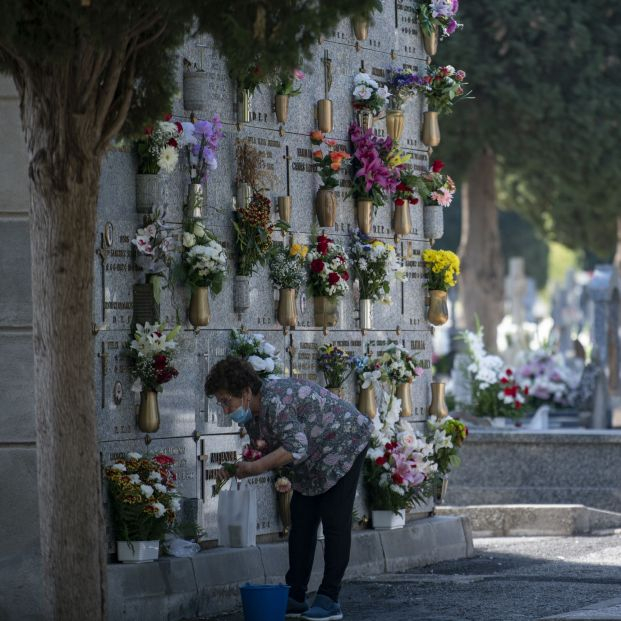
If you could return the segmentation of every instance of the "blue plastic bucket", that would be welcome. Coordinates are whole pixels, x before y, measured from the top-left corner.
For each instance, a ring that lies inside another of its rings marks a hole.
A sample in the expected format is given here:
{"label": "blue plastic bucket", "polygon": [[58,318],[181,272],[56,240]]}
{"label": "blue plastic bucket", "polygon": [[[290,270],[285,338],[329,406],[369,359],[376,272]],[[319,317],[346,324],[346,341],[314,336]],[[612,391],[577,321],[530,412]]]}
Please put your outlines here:
{"label": "blue plastic bucket", "polygon": [[247,583],[240,588],[244,617],[244,621],[284,621],[286,613],[288,598],[289,586],[280,584],[278,585],[254,584]]}

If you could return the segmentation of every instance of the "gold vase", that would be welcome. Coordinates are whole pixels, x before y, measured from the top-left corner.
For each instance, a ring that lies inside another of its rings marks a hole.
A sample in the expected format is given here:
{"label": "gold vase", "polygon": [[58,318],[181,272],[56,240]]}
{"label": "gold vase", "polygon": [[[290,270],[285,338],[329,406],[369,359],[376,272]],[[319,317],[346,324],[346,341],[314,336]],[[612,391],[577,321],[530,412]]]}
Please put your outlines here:
{"label": "gold vase", "polygon": [[252,198],[252,188],[250,184],[245,182],[239,182],[237,188],[237,209],[245,208],[250,202]]}
{"label": "gold vase", "polygon": [[192,218],[202,218],[203,216],[202,209],[203,211],[205,197],[204,196],[204,189],[201,183],[190,183],[188,189],[188,212],[191,214]]}
{"label": "gold vase", "polygon": [[423,113],[422,141],[426,146],[435,147],[440,144],[441,138],[440,130],[438,120],[438,113],[434,111],[428,111]]}
{"label": "gold vase", "polygon": [[317,111],[318,127],[322,132],[327,133],[331,132],[333,128],[333,110],[332,101],[329,99],[320,99],[317,104]]}
{"label": "gold vase", "polygon": [[411,417],[413,413],[413,407],[411,391],[411,383],[399,383],[396,387],[395,396],[401,400],[401,411],[400,416],[404,418],[407,417]]}
{"label": "gold vase", "polygon": [[396,235],[408,235],[412,230],[412,225],[409,206],[409,200],[405,199],[402,199],[402,204],[395,204],[395,208],[393,220],[393,229]]}
{"label": "gold vase", "polygon": [[290,224],[291,212],[292,204],[292,200],[291,196],[279,196],[277,202],[278,206],[279,218],[288,224]]}
{"label": "gold vase", "polygon": [[445,384],[441,382],[431,382],[431,402],[428,411],[428,415],[437,417],[439,419],[446,417],[449,413],[445,400]]}
{"label": "gold vase", "polygon": [[395,141],[399,141],[403,133],[404,127],[404,113],[400,110],[388,110],[386,114],[386,129],[389,136]]}
{"label": "gold vase", "polygon": [[329,386],[326,388],[340,399],[344,399],[344,388],[342,387],[331,387]]}
{"label": "gold vase", "polygon": [[291,514],[290,505],[293,491],[291,490],[287,492],[276,492],[277,500],[277,508],[279,517],[283,526],[283,532],[282,530],[283,537],[287,535],[291,527]]}
{"label": "gold vase", "polygon": [[356,116],[357,122],[361,129],[365,131],[372,129],[374,120],[374,117],[370,109],[363,108],[356,111]]}
{"label": "gold vase", "polygon": [[368,36],[369,24],[369,20],[364,18],[352,18],[352,26],[356,40],[361,41],[367,40]]}
{"label": "gold vase", "polygon": [[239,123],[246,123],[250,121],[251,114],[250,110],[252,94],[249,89],[239,89],[238,94],[238,102],[237,119]]}
{"label": "gold vase", "polygon": [[436,25],[433,30],[431,34],[427,35],[423,30],[422,35],[424,48],[426,52],[429,56],[433,56],[437,53],[438,45],[438,29]]}
{"label": "gold vase", "polygon": [[373,216],[373,202],[370,200],[358,200],[356,204],[357,208],[357,220],[360,231],[367,235],[371,233]]}
{"label": "gold vase", "polygon": [[333,327],[337,325],[338,319],[337,303],[326,296],[318,296],[314,298],[314,323],[316,327]]}
{"label": "gold vase", "polygon": [[357,408],[361,413],[367,416],[371,419],[375,418],[377,411],[377,406],[375,396],[375,391],[373,386],[366,388],[360,388],[358,397]]}
{"label": "gold vase", "polygon": [[160,419],[157,395],[156,391],[144,389],[141,393],[140,403],[138,413],[138,426],[140,430],[146,433],[152,433],[158,431],[160,424]]}
{"label": "gold vase", "polygon": [[429,290],[428,307],[429,305],[427,316],[428,321],[435,326],[439,326],[444,324],[448,321],[449,315],[448,316],[447,293],[448,292],[439,290]]}
{"label": "gold vase", "polygon": [[206,287],[197,287],[192,290],[189,311],[189,322],[195,327],[207,326],[209,324],[211,317],[211,313],[208,293],[210,288]]}
{"label": "gold vase", "polygon": [[295,327],[297,323],[296,303],[296,290],[291,288],[282,288],[279,292],[279,297],[277,318],[281,326],[286,327]]}
{"label": "gold vase", "polygon": [[364,331],[372,329],[372,299],[360,299],[359,315],[360,315],[359,321],[360,325],[360,329]]}
{"label": "gold vase", "polygon": [[318,190],[315,201],[315,208],[319,226],[324,227],[332,227],[335,225],[336,211],[336,196],[333,190],[328,188],[323,187]]}
{"label": "gold vase", "polygon": [[275,110],[278,123],[285,124],[287,121],[288,117],[289,95],[275,95]]}

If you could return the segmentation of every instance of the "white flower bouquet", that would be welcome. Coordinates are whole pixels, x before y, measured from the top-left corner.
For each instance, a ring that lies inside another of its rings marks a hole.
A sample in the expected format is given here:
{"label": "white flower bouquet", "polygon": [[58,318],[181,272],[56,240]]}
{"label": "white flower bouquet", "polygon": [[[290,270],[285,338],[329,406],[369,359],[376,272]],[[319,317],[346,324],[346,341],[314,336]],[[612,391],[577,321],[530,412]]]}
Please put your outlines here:
{"label": "white flower bouquet", "polygon": [[385,370],[385,373],[389,381],[397,384],[402,383],[410,383],[425,372],[416,358],[405,348],[397,344],[393,344],[383,351],[379,358]]}
{"label": "white flower bouquet", "polygon": [[277,288],[298,289],[305,283],[306,277],[305,259],[309,247],[295,243],[288,249],[281,245],[276,246],[273,250],[269,262],[270,275]]}
{"label": "white flower bouquet", "polygon": [[135,142],[138,158],[138,173],[143,174],[158,174],[161,170],[166,173],[171,173],[177,165],[179,157],[179,144],[183,131],[181,123],[170,122],[169,117],[164,121],[160,121],[145,129],[145,134]]}
{"label": "white flower bouquet", "polygon": [[252,334],[243,333],[232,329],[231,334],[230,354],[245,359],[249,362],[260,377],[264,379],[271,379],[278,378],[282,373],[282,369],[277,351],[275,347],[266,341],[264,335],[258,333]]}
{"label": "white flower bouquet", "polygon": [[138,228],[135,236],[131,241],[137,252],[135,260],[136,265],[142,269],[145,275],[154,275],[163,276],[171,266],[177,248],[177,244],[164,223],[164,212],[156,208],[147,218],[147,224],[142,228]]}
{"label": "white flower bouquet", "polygon": [[221,291],[227,267],[227,258],[225,250],[213,233],[207,229],[198,221],[192,221],[189,226],[189,230],[184,231],[182,242],[183,247],[182,260],[182,266],[185,273],[185,279],[192,288],[199,287],[209,287],[213,294],[217,294]]}
{"label": "white flower bouquet", "polygon": [[386,105],[391,96],[387,86],[382,86],[367,73],[361,72],[354,77],[353,102],[354,109],[359,110],[365,109],[370,110],[373,115],[377,116]]}

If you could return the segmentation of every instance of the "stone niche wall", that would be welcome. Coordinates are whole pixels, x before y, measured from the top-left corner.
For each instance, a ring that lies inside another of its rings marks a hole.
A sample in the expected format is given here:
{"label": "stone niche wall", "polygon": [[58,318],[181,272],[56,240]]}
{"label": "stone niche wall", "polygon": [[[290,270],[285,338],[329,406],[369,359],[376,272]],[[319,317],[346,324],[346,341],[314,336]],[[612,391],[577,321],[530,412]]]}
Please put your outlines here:
{"label": "stone niche wall", "polygon": [[[303,290],[298,297],[299,326],[285,335],[276,320],[277,293],[264,269],[251,278],[251,307],[240,316],[233,311],[233,282],[234,266],[231,214],[235,192],[235,139],[247,138],[262,152],[273,179],[268,196],[276,206],[278,196],[292,195],[291,235],[299,242],[308,242],[314,222],[314,196],[321,182],[313,169],[309,132],[316,128],[315,103],[326,95],[325,62],[329,64],[332,83],[327,95],[334,102],[334,130],[329,136],[348,145],[348,127],[354,117],[350,100],[354,75],[362,68],[381,82],[391,64],[423,69],[427,62],[414,15],[415,2],[384,2],[384,11],[376,15],[367,40],[357,42],[348,19],[317,47],[311,61],[302,66],[306,73],[301,95],[290,100],[289,119],[281,128],[273,111],[274,91],[263,84],[252,98],[250,123],[237,125],[235,88],[209,37],[188,40],[178,55],[179,92],[182,93],[183,57],[206,69],[209,106],[204,110],[184,110],[181,96],[172,110],[175,120],[188,120],[191,113],[208,120],[217,112],[223,121],[225,135],[218,152],[218,169],[208,177],[204,222],[224,241],[230,254],[230,276],[218,297],[211,296],[212,318],[209,326],[196,332],[187,320],[189,289],[164,290],[161,299],[161,319],[173,326],[176,307],[182,310],[183,329],[179,337],[178,378],[165,385],[159,397],[161,428],[149,437],[136,427],[137,394],[130,392],[131,380],[123,350],[129,340],[133,306],[132,287],[144,278],[134,265],[131,240],[144,217],[135,210],[136,159],[130,150],[115,150],[108,155],[101,179],[98,209],[98,242],[95,251],[95,290],[94,311],[98,431],[103,464],[130,450],[166,452],[177,460],[179,487],[185,499],[184,510],[205,528],[209,539],[217,539],[217,499],[212,494],[218,464],[238,454],[245,441],[237,426],[218,412],[218,408],[203,395],[203,383],[210,366],[227,354],[230,330],[237,327],[264,334],[279,351],[285,374],[323,382],[316,366],[316,347],[329,340],[354,353],[377,351],[390,342],[398,342],[412,350],[424,361],[425,375],[413,384],[414,421],[420,427],[424,421],[429,389],[432,328],[426,323],[421,252],[429,245],[422,235],[422,206],[412,206],[413,231],[396,245],[408,268],[408,282],[393,285],[391,306],[375,305],[374,329],[363,335],[358,327],[358,290],[354,284],[339,306],[339,325],[324,335],[322,329],[312,327],[312,301]],[[406,104],[406,125],[400,146],[412,154],[414,167],[422,171],[428,168],[428,153],[419,138],[423,103],[419,98]],[[270,475],[251,480],[259,491],[259,535],[273,535],[281,530]],[[163,200],[169,222],[181,226],[189,176],[181,164],[168,180]],[[325,232],[346,246],[355,221],[354,201],[346,196],[350,178],[345,171],[338,193],[337,225]],[[374,218],[374,235],[392,242],[391,204],[384,206]],[[351,377],[346,384],[346,399],[355,400],[355,383]],[[375,132],[385,136],[385,121],[376,119]],[[356,510],[362,516],[368,512],[361,499]],[[423,514],[433,508],[431,503],[416,510]],[[276,231],[275,241],[290,242]],[[288,165],[290,188],[286,189]]]}

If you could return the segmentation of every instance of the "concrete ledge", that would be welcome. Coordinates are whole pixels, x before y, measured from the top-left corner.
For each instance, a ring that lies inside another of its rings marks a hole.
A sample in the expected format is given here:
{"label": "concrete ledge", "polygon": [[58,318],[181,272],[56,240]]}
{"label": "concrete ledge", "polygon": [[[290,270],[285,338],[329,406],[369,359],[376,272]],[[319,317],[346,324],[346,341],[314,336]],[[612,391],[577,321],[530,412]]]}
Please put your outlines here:
{"label": "concrete ledge", "polygon": [[[108,564],[109,621],[175,621],[186,618],[216,615],[240,606],[239,586],[247,582],[260,583],[272,583],[283,582],[288,566],[287,542],[281,542],[249,548],[220,548],[204,551],[189,559],[164,557],[159,562],[132,565],[124,564]],[[446,515],[411,521],[402,529],[391,531],[353,531],[351,557],[346,578],[393,572],[421,566],[444,560],[451,560],[471,556],[473,552],[471,532],[466,518]],[[318,542],[310,589],[317,590],[323,569],[323,542]]]}
{"label": "concrete ledge", "polygon": [[542,618],[538,621],[621,621],[621,598],[614,598],[616,599],[606,600],[581,609],[549,617]]}

